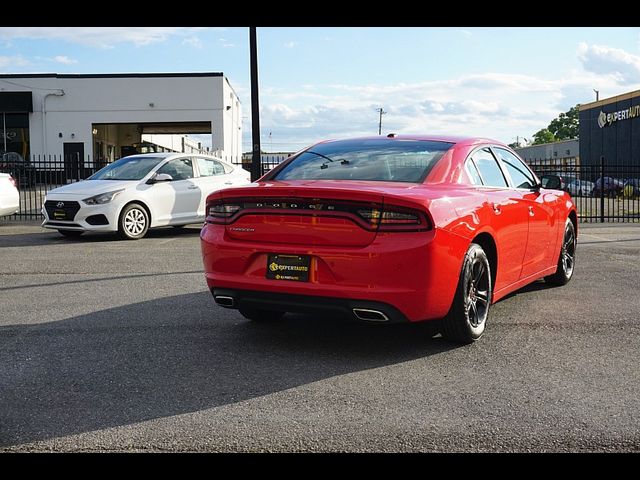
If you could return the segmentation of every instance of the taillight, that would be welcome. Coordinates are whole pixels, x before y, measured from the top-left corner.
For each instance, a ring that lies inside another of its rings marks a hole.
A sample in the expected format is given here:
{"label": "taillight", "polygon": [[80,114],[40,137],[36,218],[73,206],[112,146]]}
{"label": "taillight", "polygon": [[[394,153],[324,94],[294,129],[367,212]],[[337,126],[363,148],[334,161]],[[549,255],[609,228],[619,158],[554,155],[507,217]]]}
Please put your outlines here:
{"label": "taillight", "polygon": [[13,177],[9,176],[9,182],[16,188],[17,188],[17,184],[15,179]]}
{"label": "taillight", "polygon": [[384,209],[358,209],[358,215],[367,221],[373,228],[377,228],[380,231],[421,231],[430,229],[430,224],[426,215],[421,211],[401,207],[389,206],[384,206]]}
{"label": "taillight", "polygon": [[243,206],[242,204],[224,203],[219,200],[209,203],[207,206],[207,222],[223,224],[229,223],[229,221],[235,214],[241,210]]}
{"label": "taillight", "polygon": [[285,199],[269,198],[250,198],[252,199],[215,200],[207,204],[207,222],[215,224],[230,224],[236,221],[242,214],[261,214],[265,215],[280,214],[291,214],[295,212],[302,215],[344,217],[349,218],[367,230],[390,231],[420,231],[429,230],[431,226],[427,215],[421,211],[403,207],[373,203],[348,202],[340,200],[291,198]]}

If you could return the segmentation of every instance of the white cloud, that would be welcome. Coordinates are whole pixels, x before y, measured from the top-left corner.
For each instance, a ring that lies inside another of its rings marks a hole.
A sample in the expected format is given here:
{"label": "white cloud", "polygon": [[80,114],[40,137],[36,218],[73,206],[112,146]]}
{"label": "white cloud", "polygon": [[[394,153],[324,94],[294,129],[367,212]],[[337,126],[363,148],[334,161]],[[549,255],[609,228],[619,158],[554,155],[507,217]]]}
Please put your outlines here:
{"label": "white cloud", "polygon": [[599,45],[589,45],[585,43],[581,43],[578,48],[578,57],[586,71],[602,75],[606,75],[615,76],[620,83],[627,84],[640,82],[640,56],[635,55],[620,49]]}
{"label": "white cloud", "polygon": [[192,36],[191,37],[185,38],[182,42],[183,45],[188,45],[198,49],[202,49],[203,45],[201,41],[198,37]]}
{"label": "white cloud", "polygon": [[294,48],[297,44],[297,42],[291,41],[287,42],[286,42],[282,45],[286,48],[290,48],[288,49]]}
{"label": "white cloud", "polygon": [[[553,77],[549,71],[538,74],[504,73],[489,72],[463,75],[453,79],[385,84],[360,84],[303,85],[296,89],[263,86],[261,93],[261,125],[265,132],[273,131],[273,149],[293,151],[322,139],[377,134],[379,116],[376,109],[382,107],[388,112],[383,118],[383,131],[403,134],[455,134],[487,137],[510,143],[517,135],[529,138],[534,132],[544,127],[560,113],[579,103],[587,103],[595,100],[593,89],[599,90],[601,99],[640,89],[640,56],[618,49],[605,46],[581,44],[576,54],[583,67],[558,73]],[[249,139],[251,123],[245,123],[245,140]]]}
{"label": "white cloud", "polygon": [[[195,31],[204,30],[199,27],[0,27],[0,39],[6,40],[26,38],[31,39],[60,40],[100,48],[109,48],[122,43],[131,43],[137,46],[141,46],[164,41],[171,36],[191,36]],[[219,27],[213,30],[221,30]]]}
{"label": "white cloud", "polygon": [[[377,134],[379,116],[376,109],[382,107],[388,112],[383,118],[383,131],[403,134],[454,134],[487,137],[510,143],[516,135],[528,137],[545,126],[560,113],[579,103],[586,103],[594,100],[593,88],[599,89],[601,98],[616,95],[632,89],[640,89],[640,81],[630,84],[622,82],[619,77],[579,70],[566,72],[555,80],[536,75],[489,73],[460,76],[454,79],[407,83],[352,85],[343,84],[325,85],[306,85],[294,90],[286,88],[264,87],[261,92],[261,124],[264,132],[273,131],[273,149],[294,151],[304,146],[323,139]],[[250,133],[250,122],[244,134],[248,141]]]}
{"label": "white cloud", "polygon": [[0,56],[0,68],[8,68],[21,67],[30,65],[29,61],[21,56]]}
{"label": "white cloud", "polygon": [[231,43],[228,39],[224,38],[219,38],[218,40],[224,49],[225,48],[234,48],[235,46],[235,44]]}
{"label": "white cloud", "polygon": [[68,56],[58,55],[52,58],[52,60],[58,63],[66,65],[69,65],[78,63],[78,61],[74,59],[69,58]]}

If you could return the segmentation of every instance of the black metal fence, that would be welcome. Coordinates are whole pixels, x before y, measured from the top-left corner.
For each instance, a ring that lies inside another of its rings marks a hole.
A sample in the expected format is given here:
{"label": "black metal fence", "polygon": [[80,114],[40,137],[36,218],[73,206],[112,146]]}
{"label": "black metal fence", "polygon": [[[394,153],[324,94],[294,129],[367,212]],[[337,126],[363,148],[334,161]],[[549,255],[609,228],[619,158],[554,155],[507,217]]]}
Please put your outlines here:
{"label": "black metal fence", "polygon": [[632,165],[607,165],[606,158],[601,157],[596,165],[589,165],[581,164],[580,159],[576,157],[569,158],[535,159],[526,161],[539,177],[550,174],[560,176],[562,180],[562,188],[570,193],[577,207],[579,220],[583,222],[640,222],[640,164]]}
{"label": "black metal fence", "polygon": [[[1,218],[4,220],[11,220],[40,219],[43,202],[46,193],[53,188],[86,179],[107,164],[105,161],[93,160],[90,155],[83,159],[74,153],[73,155],[34,155],[25,159],[18,155],[12,156],[0,156],[0,172],[11,174],[17,183],[20,197],[20,208],[17,214]],[[287,155],[263,155],[262,162],[262,172],[265,173],[285,159]],[[244,159],[239,156],[223,156],[222,159],[232,164],[239,165],[250,171],[251,160]]]}
{"label": "black metal fence", "polygon": [[[290,153],[275,153],[271,154],[267,153],[261,153],[261,172],[264,174],[285,160],[293,154]],[[244,154],[241,159],[233,158],[227,161],[236,165],[240,162],[246,170],[251,171],[252,153]]]}
{"label": "black metal fence", "polygon": [[[533,170],[541,177],[547,174],[559,175],[563,180],[563,188],[571,194],[577,206],[579,219],[583,222],[640,222],[640,165],[615,166],[609,165],[603,157],[597,165],[583,165],[576,156],[570,158],[536,159],[527,161]],[[93,161],[89,155],[85,160],[75,155],[36,155],[21,161],[9,161],[0,159],[0,172],[11,173],[18,185],[20,194],[20,209],[18,213],[2,219],[39,219],[45,193],[54,188],[85,179],[104,166],[105,162]],[[265,173],[286,159],[289,154],[262,154],[262,172]],[[225,156],[222,159],[250,170],[251,161],[250,157],[235,157]]]}

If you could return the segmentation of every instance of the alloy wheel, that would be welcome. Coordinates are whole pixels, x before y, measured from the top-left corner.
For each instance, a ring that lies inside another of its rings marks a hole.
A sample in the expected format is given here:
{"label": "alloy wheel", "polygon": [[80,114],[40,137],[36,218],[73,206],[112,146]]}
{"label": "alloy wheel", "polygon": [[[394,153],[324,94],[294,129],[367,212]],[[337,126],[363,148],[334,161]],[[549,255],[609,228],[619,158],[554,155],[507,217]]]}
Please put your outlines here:
{"label": "alloy wheel", "polygon": [[575,261],[575,250],[576,246],[574,230],[570,228],[567,228],[564,235],[561,256],[564,271],[566,276],[570,278],[573,272]]}
{"label": "alloy wheel", "polygon": [[480,257],[476,256],[472,261],[469,267],[469,271],[467,277],[467,281],[465,301],[465,307],[469,321],[472,327],[476,328],[483,323],[484,323],[487,317],[489,301],[489,275],[484,263]]}
{"label": "alloy wheel", "polygon": [[146,218],[143,212],[137,208],[133,208],[125,214],[124,223],[124,227],[127,233],[132,236],[137,236],[141,234],[144,230],[146,226]]}

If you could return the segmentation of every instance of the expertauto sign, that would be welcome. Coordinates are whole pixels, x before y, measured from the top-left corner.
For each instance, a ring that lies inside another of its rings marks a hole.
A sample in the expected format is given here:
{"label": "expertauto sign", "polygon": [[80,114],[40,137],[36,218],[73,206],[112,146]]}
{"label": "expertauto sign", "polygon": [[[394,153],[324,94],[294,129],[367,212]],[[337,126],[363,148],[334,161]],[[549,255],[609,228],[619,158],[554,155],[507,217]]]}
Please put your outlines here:
{"label": "expertauto sign", "polygon": [[636,105],[625,109],[613,112],[607,113],[600,111],[597,121],[600,128],[603,128],[610,125],[615,122],[621,120],[625,120],[636,117],[640,116],[640,105]]}

